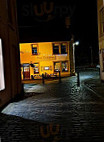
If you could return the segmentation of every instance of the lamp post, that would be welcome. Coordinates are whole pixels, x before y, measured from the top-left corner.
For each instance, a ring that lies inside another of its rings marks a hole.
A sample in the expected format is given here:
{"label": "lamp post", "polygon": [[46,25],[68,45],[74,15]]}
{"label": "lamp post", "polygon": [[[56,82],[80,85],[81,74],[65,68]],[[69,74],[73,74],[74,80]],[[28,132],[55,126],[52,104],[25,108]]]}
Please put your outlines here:
{"label": "lamp post", "polygon": [[73,57],[74,69],[75,71],[75,46],[78,46],[79,45],[79,41],[75,41],[77,42],[73,43]]}
{"label": "lamp post", "polygon": [[[79,41],[78,41],[74,43],[73,44],[73,57],[74,67],[74,71],[75,69],[75,46],[78,46],[79,45]],[[77,86],[80,87],[80,79],[79,72],[77,72]]]}

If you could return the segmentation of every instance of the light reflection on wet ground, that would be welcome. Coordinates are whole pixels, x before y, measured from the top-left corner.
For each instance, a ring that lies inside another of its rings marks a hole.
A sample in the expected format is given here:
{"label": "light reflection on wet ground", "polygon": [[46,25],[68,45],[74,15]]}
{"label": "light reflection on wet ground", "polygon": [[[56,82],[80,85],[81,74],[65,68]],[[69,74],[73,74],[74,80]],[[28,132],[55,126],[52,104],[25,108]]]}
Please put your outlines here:
{"label": "light reflection on wet ground", "polygon": [[[85,71],[80,73],[81,85],[81,87],[77,87],[77,78],[75,77],[66,78],[62,79],[62,83],[58,84],[59,83],[54,83],[43,85],[25,85],[25,91],[29,92],[34,92],[39,95],[28,96],[26,99],[16,102],[12,103],[6,107],[3,111],[4,114],[6,114],[18,116],[32,121],[33,120],[32,124],[30,126],[30,122],[26,123],[26,130],[30,132],[33,139],[36,137],[36,132],[34,129],[36,125],[35,123],[37,122],[41,122],[47,124],[58,124],[60,127],[60,135],[63,140],[62,141],[81,141],[85,142],[96,141],[104,141],[104,101],[94,93],[84,86],[83,82],[87,80],[92,78],[94,79],[99,78],[99,73],[96,71]],[[22,125],[24,125],[23,123],[22,121]]]}
{"label": "light reflection on wet ground", "polygon": [[98,77],[98,72],[94,71],[92,72],[84,72],[80,73],[81,83],[82,81],[81,87],[77,87],[77,78],[75,77],[71,77],[62,79],[62,83],[55,83],[43,85],[25,85],[25,89],[27,86],[27,90],[31,92],[40,93],[39,95],[33,96],[19,102],[16,102],[11,104],[6,108],[3,111],[3,113],[19,116],[24,118],[41,122],[50,123],[48,122],[61,123],[66,123],[66,125],[68,120],[70,122],[73,117],[78,118],[80,119],[82,115],[84,118],[87,114],[88,116],[91,115],[104,114],[102,111],[104,108],[104,106],[103,101],[89,90],[84,87],[83,82],[84,81],[87,79],[94,78]]}

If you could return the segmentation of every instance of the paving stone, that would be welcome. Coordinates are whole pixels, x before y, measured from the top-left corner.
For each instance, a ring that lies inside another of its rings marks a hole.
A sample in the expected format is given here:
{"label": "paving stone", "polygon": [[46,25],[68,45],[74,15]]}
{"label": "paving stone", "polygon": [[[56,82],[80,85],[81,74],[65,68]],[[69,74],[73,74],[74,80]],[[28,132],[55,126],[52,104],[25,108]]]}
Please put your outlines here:
{"label": "paving stone", "polygon": [[[98,72],[95,70],[88,70],[83,72],[80,72],[81,86],[77,88],[77,78],[75,77],[68,78],[62,79],[62,84],[55,83],[43,85],[38,86],[38,92],[42,92],[42,90],[39,91],[39,88],[43,88],[44,94],[34,95],[34,94],[27,96],[23,100],[9,104],[2,112],[0,115],[0,135],[3,142],[65,142],[69,141],[72,142],[74,141],[79,142],[104,142],[104,100],[89,89],[83,82],[87,81],[92,78],[96,80],[98,79]],[[31,91],[35,91],[36,87],[32,86]],[[96,82],[95,84],[93,87],[96,87]]]}

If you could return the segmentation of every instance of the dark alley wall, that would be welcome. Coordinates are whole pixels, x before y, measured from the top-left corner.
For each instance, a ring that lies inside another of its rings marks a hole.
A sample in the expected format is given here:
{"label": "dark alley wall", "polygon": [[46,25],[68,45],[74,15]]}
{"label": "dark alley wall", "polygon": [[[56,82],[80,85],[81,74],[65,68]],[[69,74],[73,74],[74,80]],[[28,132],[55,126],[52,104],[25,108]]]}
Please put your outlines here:
{"label": "dark alley wall", "polygon": [[0,37],[2,40],[3,52],[4,68],[5,86],[5,90],[0,91],[0,107],[7,103],[12,99],[18,94],[20,94],[21,90],[21,86],[20,71],[20,63],[18,41],[18,32],[17,28],[16,13],[16,1],[14,0],[0,0]]}

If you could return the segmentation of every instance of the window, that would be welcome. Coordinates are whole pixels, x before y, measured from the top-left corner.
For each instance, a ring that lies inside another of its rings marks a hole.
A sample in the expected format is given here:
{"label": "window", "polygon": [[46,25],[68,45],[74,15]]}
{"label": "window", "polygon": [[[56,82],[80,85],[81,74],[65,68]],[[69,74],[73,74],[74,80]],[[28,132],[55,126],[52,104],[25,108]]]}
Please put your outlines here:
{"label": "window", "polygon": [[38,54],[38,50],[37,45],[33,44],[32,47],[32,55],[37,55]]}
{"label": "window", "polygon": [[67,43],[62,43],[56,44],[57,43],[53,44],[53,54],[67,54],[68,48],[67,47]]}
{"label": "window", "polygon": [[57,44],[53,44],[53,54],[59,54],[59,45]]}
{"label": "window", "polygon": [[68,70],[68,62],[62,62],[62,72],[67,72]]}
{"label": "window", "polygon": [[56,62],[55,64],[54,62],[54,72],[59,72],[60,70],[60,62]]}
{"label": "window", "polygon": [[100,31],[101,35],[104,34],[104,8],[102,8],[100,12]]}
{"label": "window", "polygon": [[61,44],[61,54],[67,54],[67,45],[65,44]]}
{"label": "window", "polygon": [[5,89],[4,77],[4,73],[3,60],[2,47],[2,43],[0,38],[0,91]]}
{"label": "window", "polygon": [[34,65],[34,74],[38,74],[39,72],[39,65],[40,64],[36,63]]}
{"label": "window", "polygon": [[50,70],[50,68],[48,67],[44,67],[44,70]]}
{"label": "window", "polygon": [[33,55],[37,55],[37,47],[33,47],[32,49],[32,53]]}
{"label": "window", "polygon": [[21,66],[25,67],[29,67],[29,64],[24,64]]}

